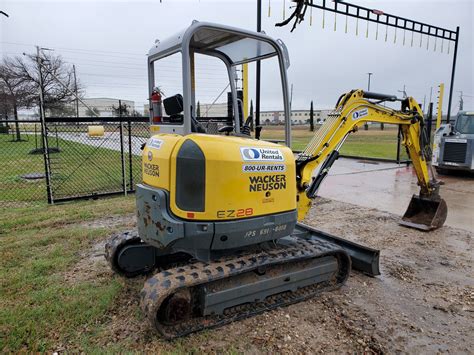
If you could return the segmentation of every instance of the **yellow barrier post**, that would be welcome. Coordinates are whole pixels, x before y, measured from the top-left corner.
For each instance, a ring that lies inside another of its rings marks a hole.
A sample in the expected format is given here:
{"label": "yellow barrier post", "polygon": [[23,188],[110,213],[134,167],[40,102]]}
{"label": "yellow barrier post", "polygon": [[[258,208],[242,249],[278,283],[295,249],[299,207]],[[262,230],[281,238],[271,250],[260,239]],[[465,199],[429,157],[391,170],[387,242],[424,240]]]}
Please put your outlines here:
{"label": "yellow barrier post", "polygon": [[444,91],[444,83],[441,83],[439,86],[438,96],[437,115],[436,130],[440,127],[442,118],[442,106]]}

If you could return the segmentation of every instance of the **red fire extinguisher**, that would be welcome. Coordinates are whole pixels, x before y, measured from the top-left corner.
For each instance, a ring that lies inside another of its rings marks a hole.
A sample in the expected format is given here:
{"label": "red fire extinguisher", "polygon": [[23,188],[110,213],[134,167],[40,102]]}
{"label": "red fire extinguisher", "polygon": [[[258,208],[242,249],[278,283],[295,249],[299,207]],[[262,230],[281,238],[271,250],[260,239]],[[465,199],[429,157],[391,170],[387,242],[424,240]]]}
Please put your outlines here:
{"label": "red fire extinguisher", "polygon": [[159,88],[154,88],[152,92],[151,99],[151,112],[152,124],[159,123],[163,122],[162,121],[163,112],[162,107],[162,94]]}

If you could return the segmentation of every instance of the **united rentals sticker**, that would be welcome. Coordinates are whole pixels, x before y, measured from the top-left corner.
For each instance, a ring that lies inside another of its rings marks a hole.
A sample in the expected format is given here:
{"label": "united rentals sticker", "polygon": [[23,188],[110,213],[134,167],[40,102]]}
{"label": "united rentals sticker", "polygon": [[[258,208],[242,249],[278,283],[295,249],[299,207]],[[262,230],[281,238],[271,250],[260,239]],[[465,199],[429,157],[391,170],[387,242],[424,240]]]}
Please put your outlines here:
{"label": "united rentals sticker", "polygon": [[242,158],[245,161],[257,162],[260,161],[272,161],[270,162],[279,161],[284,161],[284,157],[280,149],[272,148],[265,148],[245,147],[241,147],[240,150]]}
{"label": "united rentals sticker", "polygon": [[155,138],[150,138],[150,139],[147,144],[150,147],[156,149],[160,149],[163,144],[163,140]]}
{"label": "united rentals sticker", "polygon": [[352,113],[352,118],[353,120],[357,120],[368,115],[368,109],[366,108],[359,110]]}

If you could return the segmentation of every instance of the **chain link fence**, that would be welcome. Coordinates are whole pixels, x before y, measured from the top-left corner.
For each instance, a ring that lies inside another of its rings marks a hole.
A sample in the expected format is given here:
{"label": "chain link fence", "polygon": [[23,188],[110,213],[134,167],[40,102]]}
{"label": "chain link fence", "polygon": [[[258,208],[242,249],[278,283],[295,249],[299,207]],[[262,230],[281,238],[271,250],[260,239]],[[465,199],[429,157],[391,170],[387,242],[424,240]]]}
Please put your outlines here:
{"label": "chain link fence", "polygon": [[61,118],[47,117],[46,122],[46,139],[43,138],[40,121],[3,121],[0,130],[0,153],[2,164],[0,164],[0,204],[7,205],[12,202],[45,201],[52,203],[81,198],[96,198],[100,196],[115,194],[125,194],[134,192],[136,183],[141,181],[141,146],[149,136],[148,118],[126,117],[92,118]]}
{"label": "chain link fence", "polygon": [[45,201],[47,197],[45,183],[45,164],[42,149],[41,125],[39,121],[21,121],[21,123],[14,121],[1,121],[0,126],[0,205],[7,205],[14,202],[38,201],[42,200]]}

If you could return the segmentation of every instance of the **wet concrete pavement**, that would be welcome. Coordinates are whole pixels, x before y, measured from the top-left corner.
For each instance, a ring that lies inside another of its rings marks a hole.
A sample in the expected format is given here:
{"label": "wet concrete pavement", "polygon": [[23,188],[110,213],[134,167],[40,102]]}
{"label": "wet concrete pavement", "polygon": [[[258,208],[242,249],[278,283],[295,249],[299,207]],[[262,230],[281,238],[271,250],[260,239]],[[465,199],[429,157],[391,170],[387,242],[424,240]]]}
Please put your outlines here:
{"label": "wet concrete pavement", "polygon": [[[412,167],[390,163],[357,160],[353,159],[340,158],[333,166],[329,175],[321,186],[319,193],[320,196],[340,201],[377,209],[397,214],[403,215],[413,194],[418,194],[419,190],[415,173]],[[437,178],[445,183],[440,190],[440,194],[446,201],[448,209],[447,225],[473,231],[474,227],[474,175],[459,176],[448,175],[441,175]]]}

